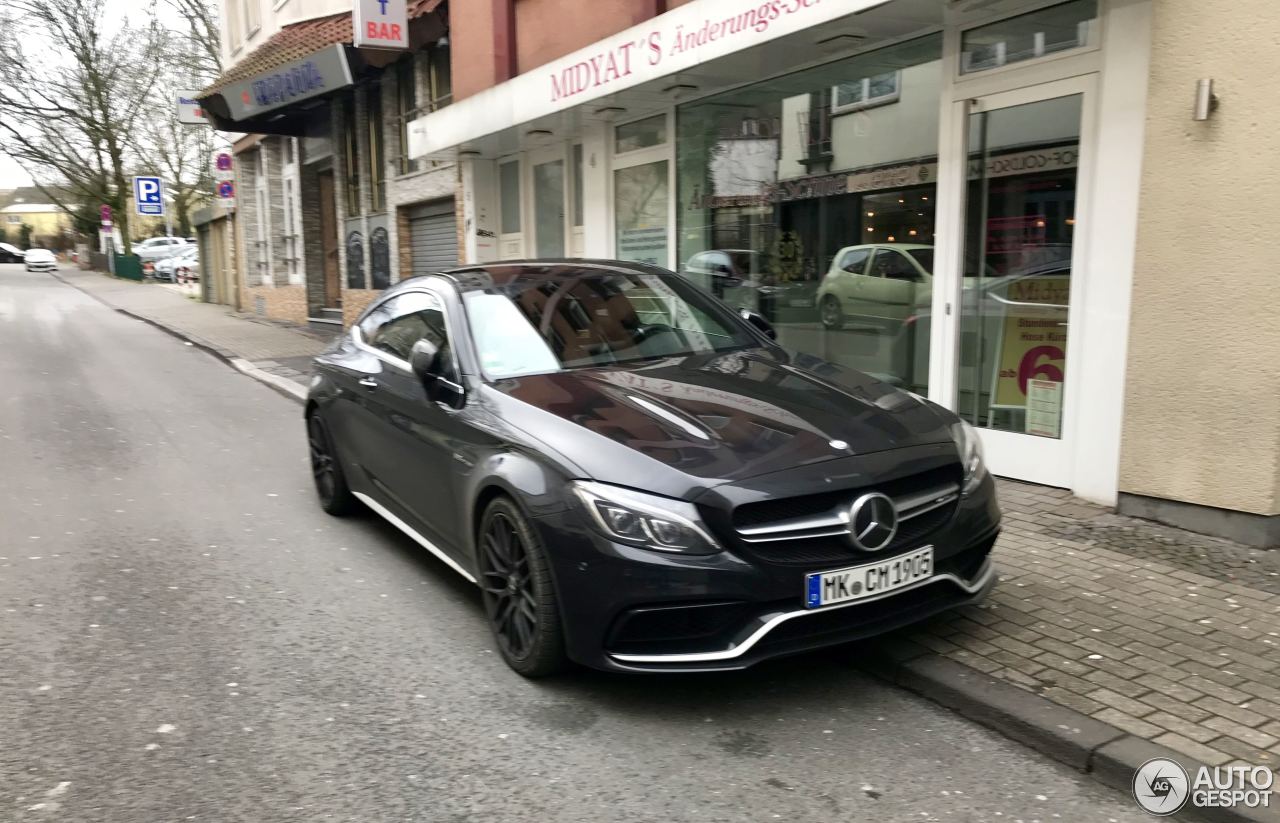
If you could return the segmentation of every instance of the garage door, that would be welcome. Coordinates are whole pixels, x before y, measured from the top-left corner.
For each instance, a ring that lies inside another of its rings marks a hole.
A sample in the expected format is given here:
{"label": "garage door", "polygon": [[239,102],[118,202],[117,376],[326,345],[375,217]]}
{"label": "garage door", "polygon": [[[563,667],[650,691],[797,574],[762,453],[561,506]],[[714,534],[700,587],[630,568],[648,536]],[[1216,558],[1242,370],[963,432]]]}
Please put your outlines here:
{"label": "garage door", "polygon": [[420,206],[411,210],[409,214],[412,243],[412,267],[414,276],[458,267],[457,228],[454,211],[454,201],[450,199]]}

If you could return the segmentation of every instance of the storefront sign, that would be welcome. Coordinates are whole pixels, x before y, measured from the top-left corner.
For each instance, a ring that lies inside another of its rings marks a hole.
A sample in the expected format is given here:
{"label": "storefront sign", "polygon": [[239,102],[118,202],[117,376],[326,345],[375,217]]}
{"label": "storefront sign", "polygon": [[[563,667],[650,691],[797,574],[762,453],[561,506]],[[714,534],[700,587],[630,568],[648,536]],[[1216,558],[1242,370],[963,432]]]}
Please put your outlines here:
{"label": "storefront sign", "polygon": [[228,85],[221,93],[226,102],[232,120],[241,121],[305,100],[352,85],[352,76],[343,45],[335,45],[284,65],[272,71],[251,77]]}
{"label": "storefront sign", "polygon": [[410,156],[416,158],[447,150],[467,141],[654,80],[694,68],[709,61],[882,4],[886,0],[764,0],[747,4],[739,0],[693,0],[647,21],[419,119],[425,126],[411,131]]}
{"label": "storefront sign", "polygon": [[937,174],[937,163],[913,164],[850,174],[847,178],[847,192],[858,192],[902,188],[927,184],[935,181]]}
{"label": "storefront sign", "polygon": [[179,123],[191,125],[209,125],[209,120],[205,117],[200,102],[196,99],[197,91],[178,91],[177,96],[177,119]]}
{"label": "storefront sign", "polygon": [[1067,311],[1070,289],[1070,276],[1028,276],[993,290],[987,299],[1004,304],[1005,314],[1000,335],[999,368],[993,401],[995,407],[1020,408],[1028,406],[1028,383],[1033,380],[1064,381],[1067,337]]}
{"label": "storefront sign", "polygon": [[[988,179],[1073,169],[1078,166],[1078,146],[1072,145],[1028,151],[1011,152],[993,156],[986,161],[985,175]],[[981,160],[971,160],[968,171],[969,179],[978,179],[983,176],[983,166]]]}
{"label": "storefront sign", "polygon": [[405,50],[409,48],[408,31],[407,4],[406,0],[357,0],[353,10],[354,46],[394,50]]}

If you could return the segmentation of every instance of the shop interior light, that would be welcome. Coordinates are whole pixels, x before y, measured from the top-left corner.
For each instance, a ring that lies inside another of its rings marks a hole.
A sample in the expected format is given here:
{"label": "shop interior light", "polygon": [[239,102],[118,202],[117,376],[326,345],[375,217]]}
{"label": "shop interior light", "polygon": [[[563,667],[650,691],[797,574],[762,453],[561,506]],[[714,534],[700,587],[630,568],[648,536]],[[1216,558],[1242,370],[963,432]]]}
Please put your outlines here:
{"label": "shop interior light", "polygon": [[910,229],[912,230],[909,230],[909,235],[912,236],[917,236],[918,232],[914,229]]}
{"label": "shop interior light", "polygon": [[866,230],[868,232],[874,232],[874,227],[868,226]]}
{"label": "shop interior light", "polygon": [[889,242],[896,242],[896,237],[890,234],[887,238],[888,243]]}
{"label": "shop interior light", "polygon": [[871,211],[869,211],[866,213],[868,217],[873,217],[875,216],[875,212]]}

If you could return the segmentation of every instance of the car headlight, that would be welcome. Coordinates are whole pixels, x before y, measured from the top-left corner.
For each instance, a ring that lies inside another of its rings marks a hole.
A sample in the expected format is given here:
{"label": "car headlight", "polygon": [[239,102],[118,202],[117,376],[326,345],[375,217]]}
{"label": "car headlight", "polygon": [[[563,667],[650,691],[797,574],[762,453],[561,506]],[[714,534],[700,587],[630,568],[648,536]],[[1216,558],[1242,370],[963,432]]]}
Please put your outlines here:
{"label": "car headlight", "polygon": [[957,445],[964,469],[964,477],[961,494],[969,494],[978,487],[987,474],[980,437],[972,425],[962,420],[950,426],[951,434]]}
{"label": "car headlight", "polygon": [[580,480],[572,482],[572,489],[586,507],[593,521],[606,536],[619,542],[660,551],[702,555],[715,553],[722,550],[700,519],[696,507],[687,502],[648,494],[620,487]]}

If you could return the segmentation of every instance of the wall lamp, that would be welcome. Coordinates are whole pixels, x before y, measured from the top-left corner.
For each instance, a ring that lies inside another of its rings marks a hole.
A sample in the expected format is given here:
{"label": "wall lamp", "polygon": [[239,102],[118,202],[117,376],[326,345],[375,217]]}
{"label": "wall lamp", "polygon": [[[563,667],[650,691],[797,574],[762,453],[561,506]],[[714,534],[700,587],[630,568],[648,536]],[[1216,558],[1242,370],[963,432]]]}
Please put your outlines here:
{"label": "wall lamp", "polygon": [[1219,100],[1214,91],[1214,81],[1210,79],[1201,79],[1197,82],[1193,115],[1193,121],[1208,121],[1212,113],[1218,108]]}

